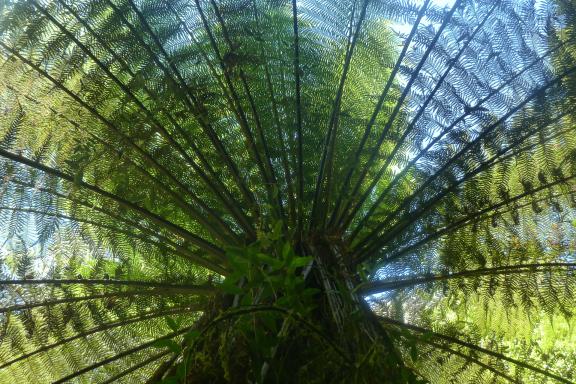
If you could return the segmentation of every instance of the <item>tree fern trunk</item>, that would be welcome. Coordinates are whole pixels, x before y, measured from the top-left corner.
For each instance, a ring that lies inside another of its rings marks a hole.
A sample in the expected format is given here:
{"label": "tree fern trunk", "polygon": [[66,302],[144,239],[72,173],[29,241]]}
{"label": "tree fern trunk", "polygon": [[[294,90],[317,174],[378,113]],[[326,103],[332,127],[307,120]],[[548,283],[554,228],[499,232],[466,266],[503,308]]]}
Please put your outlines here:
{"label": "tree fern trunk", "polygon": [[[283,303],[281,298],[276,302],[265,300],[259,303],[257,296],[251,306],[241,306],[246,299],[241,295],[221,297],[215,304],[212,311],[202,323],[202,337],[190,352],[187,365],[196,367],[187,373],[187,383],[223,382],[240,383],[252,382],[265,383],[287,382],[302,383],[350,382],[363,383],[388,383],[415,382],[415,374],[404,365],[388,334],[380,325],[365,300],[352,289],[358,284],[348,271],[338,246],[324,239],[313,239],[304,248],[315,256],[312,264],[298,273],[305,275],[303,290],[318,289],[312,301],[301,314],[281,310]],[[272,317],[276,327],[269,328],[270,312],[280,311],[283,316]],[[313,367],[321,363],[324,367],[318,370]],[[165,375],[175,374],[177,367]],[[255,351],[253,341],[259,345]]]}
{"label": "tree fern trunk", "polygon": [[[357,277],[351,271],[345,260],[345,256],[340,245],[331,240],[323,239],[316,240],[311,247],[315,256],[315,268],[313,276],[322,291],[322,300],[320,310],[323,315],[322,320],[334,339],[349,357],[357,369],[371,353],[372,348],[383,347],[381,354],[377,360],[383,375],[378,382],[402,382],[401,377],[409,372],[403,364],[399,355],[385,330],[381,328],[364,298],[354,291],[354,287],[358,285]],[[367,382],[374,378],[366,377]]]}

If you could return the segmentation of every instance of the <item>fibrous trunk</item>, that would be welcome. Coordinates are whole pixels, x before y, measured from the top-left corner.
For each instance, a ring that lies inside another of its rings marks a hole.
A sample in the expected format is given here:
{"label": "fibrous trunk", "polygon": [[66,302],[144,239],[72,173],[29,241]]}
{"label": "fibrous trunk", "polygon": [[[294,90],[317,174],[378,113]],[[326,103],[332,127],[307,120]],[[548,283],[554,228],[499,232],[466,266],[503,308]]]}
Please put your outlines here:
{"label": "fibrous trunk", "polygon": [[204,324],[209,329],[190,351],[187,366],[187,383],[194,383],[373,383],[401,383],[414,381],[412,372],[405,367],[388,334],[380,325],[364,299],[353,291],[354,277],[348,270],[343,256],[336,247],[326,241],[317,241],[312,244],[307,244],[303,252],[314,255],[310,264],[297,270],[303,284],[296,292],[300,292],[301,297],[291,297],[287,294],[270,299],[263,292],[265,288],[250,287],[249,279],[244,279],[245,293],[223,297],[212,314],[206,317]]}

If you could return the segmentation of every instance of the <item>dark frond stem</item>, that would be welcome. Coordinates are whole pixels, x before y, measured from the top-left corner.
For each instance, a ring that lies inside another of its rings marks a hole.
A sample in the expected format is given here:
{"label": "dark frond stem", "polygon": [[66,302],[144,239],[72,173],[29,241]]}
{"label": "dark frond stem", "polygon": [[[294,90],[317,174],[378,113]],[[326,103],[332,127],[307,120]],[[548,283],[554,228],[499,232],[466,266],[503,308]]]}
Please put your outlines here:
{"label": "dark frond stem", "polygon": [[[270,183],[269,188],[269,197],[270,201],[274,201],[274,191],[273,186],[276,186],[278,192],[276,198],[278,204],[277,208],[279,217],[284,218],[285,216],[283,203],[279,187],[273,166],[267,142],[264,133],[258,111],[255,103],[247,80],[244,72],[242,68],[238,68],[238,72],[253,117],[257,135],[263,150],[263,157],[265,158],[265,162],[267,174],[266,180]],[[218,7],[214,0],[210,0],[211,4],[222,30],[222,34],[231,53],[234,49],[234,44],[231,39],[224,20]]]}
{"label": "dark frond stem", "polygon": [[155,384],[162,381],[162,379],[171,375],[175,369],[175,363],[179,356],[174,354],[170,359],[160,364],[145,383],[146,384]]}
{"label": "dark frond stem", "polygon": [[256,163],[262,176],[269,198],[273,196],[272,181],[269,176],[266,166],[262,159],[251,130],[245,112],[243,108],[238,94],[230,77],[229,70],[227,69],[219,49],[212,30],[200,5],[199,0],[195,0],[196,7],[201,18],[205,30],[209,38],[213,51],[217,58],[234,103],[230,107],[236,115],[251,155]]}
{"label": "dark frond stem", "polygon": [[[396,143],[391,153],[387,156],[384,164],[373,178],[370,185],[362,195],[358,201],[350,211],[344,217],[340,226],[342,229],[346,229],[381,178],[384,174],[393,160],[396,154],[415,127],[417,123],[436,93],[440,88],[446,78],[461,56],[465,51],[476,35],[482,28],[497,6],[499,2],[496,2],[487,13],[481,22],[463,45],[455,57],[451,59],[450,63],[442,75],[438,80],[435,86],[424,102],[419,108],[417,113],[407,127],[401,137]],[[354,234],[351,238],[355,236]]]}
{"label": "dark frond stem", "polygon": [[513,383],[520,384],[519,382],[506,374],[470,355],[461,352],[452,348],[450,348],[443,344],[435,342],[426,338],[408,338],[404,335],[400,334],[399,336],[409,339],[411,341],[415,341],[419,343],[427,344],[439,349],[460,357],[467,361],[468,361],[490,371],[496,375],[501,377]]}
{"label": "dark frond stem", "polygon": [[[147,178],[151,180],[155,185],[159,186],[167,192],[173,199],[173,200],[186,214],[190,214],[190,211],[195,208],[187,202],[176,192],[169,188],[166,188],[163,183],[151,174],[147,170],[133,162],[132,159],[126,157],[126,162],[131,164]],[[212,227],[207,227],[211,234],[215,239],[219,240],[228,245],[234,244],[241,245],[243,242],[235,232],[219,218],[218,221],[220,226],[228,235],[222,233],[218,233],[218,229],[212,229]],[[216,217],[220,216],[214,212],[213,213]],[[196,197],[200,202],[201,198]],[[204,202],[201,206],[205,206]]]}
{"label": "dark frond stem", "polygon": [[378,115],[391,88],[412,40],[416,33],[421,21],[424,16],[430,2],[430,0],[426,0],[422,6],[401,51],[389,76],[365,130],[363,136],[351,162],[350,166],[343,183],[329,222],[330,227],[339,219],[340,207],[348,191],[353,173],[355,169],[355,164],[359,164],[360,158]]}
{"label": "dark frond stem", "polygon": [[[523,146],[524,147],[514,148],[518,145],[510,146],[507,150],[515,149],[515,150],[506,155],[499,158],[491,164],[492,167],[516,156],[525,151],[530,151],[543,145],[568,133],[573,132],[575,128],[567,124],[568,128],[556,131],[551,135],[545,138],[540,138],[541,142],[536,142]],[[521,144],[529,137],[525,137],[518,142]],[[571,111],[567,111],[561,115],[565,116],[571,113]],[[537,132],[532,132],[530,136],[534,135]],[[565,157],[565,160],[569,159],[569,157]],[[558,165],[561,166],[562,164]]]}
{"label": "dark frond stem", "polygon": [[[92,138],[97,141],[108,147],[112,150],[116,152],[118,156],[123,156],[125,161],[130,164],[136,169],[145,177],[165,191],[172,197],[174,202],[187,214],[194,218],[194,215],[190,214],[190,211],[194,212],[195,208],[182,198],[177,192],[166,186],[163,182],[153,175],[143,167],[134,162],[130,157],[126,156],[120,151],[116,149],[109,143],[90,133],[89,133]],[[218,219],[219,225],[229,235],[219,234],[217,228],[215,231],[210,229],[213,227],[208,227],[212,236],[216,239],[224,242],[224,244],[241,244],[242,242],[238,235],[231,230],[229,226],[224,223],[221,218]],[[203,209],[206,205],[202,202]],[[201,200],[197,196],[195,199]],[[219,216],[215,212],[214,215]],[[251,227],[244,227],[249,229]]]}
{"label": "dark frond stem", "polygon": [[[489,126],[475,139],[471,141],[466,145],[437,171],[431,176],[407,198],[403,200],[402,204],[385,220],[379,225],[357,245],[357,249],[365,246],[388,224],[391,219],[396,217],[405,208],[409,205],[411,201],[455,162],[460,157],[477,144],[497,127],[525,106],[526,104],[549,88],[559,83],[567,76],[576,71],[576,65],[555,78],[545,85],[537,89],[515,107],[511,109],[497,121]],[[392,234],[396,234],[408,225],[412,223],[414,218],[407,220],[402,227],[397,227],[397,229],[387,233]],[[382,239],[371,246],[371,248],[377,247],[384,242]],[[456,186],[450,186],[450,190]],[[432,201],[438,201],[435,197]],[[414,216],[419,218],[420,214]],[[386,236],[386,240],[391,236]]]}
{"label": "dark frond stem", "polygon": [[456,344],[467,348],[476,352],[492,356],[511,363],[523,368],[527,369],[545,376],[567,384],[572,384],[572,382],[566,379],[548,371],[509,357],[503,354],[492,351],[487,349],[459,339],[432,331],[432,330],[401,322],[390,318],[378,316],[378,318],[384,323],[411,330],[421,334],[425,334],[434,338],[443,340],[453,344]]}
{"label": "dark frond stem", "polygon": [[[445,17],[428,48],[422,56],[418,64],[413,71],[413,73],[405,87],[394,108],[379,136],[378,140],[371,152],[369,159],[364,166],[350,196],[354,196],[358,194],[364,180],[369,171],[371,166],[377,158],[381,147],[397,116],[398,115],[411,88],[427,59],[432,52],[436,43],[442,34],[456,10],[460,5],[463,0],[456,0],[451,9]],[[346,214],[352,203],[352,199],[349,198],[337,224],[335,225],[340,226],[346,215]],[[375,113],[374,120],[375,121],[378,113]]]}
{"label": "dark frond stem", "polygon": [[172,289],[184,292],[195,293],[206,295],[216,294],[218,288],[210,284],[197,285],[189,284],[184,284],[162,283],[149,281],[129,280],[99,279],[19,279],[17,280],[0,280],[0,287],[7,285],[53,285],[57,286],[64,285],[96,285],[129,286],[146,287],[153,288]]}
{"label": "dark frond stem", "polygon": [[144,367],[162,358],[167,356],[173,352],[170,351],[162,352],[155,354],[139,363],[132,366],[104,381],[100,384],[107,384],[112,383],[138,370],[139,369]]}
{"label": "dark frond stem", "polygon": [[[120,233],[130,238],[135,239],[154,246],[160,249],[180,256],[186,259],[190,260],[191,257],[197,257],[194,253],[169,239],[150,230],[148,230],[140,226],[135,225],[136,228],[143,232],[147,232],[150,236],[140,234],[118,227],[91,220],[47,211],[43,211],[29,208],[17,208],[0,206],[0,210],[8,210],[21,212],[38,214],[58,218],[60,218],[74,222],[87,224],[93,227],[108,230],[114,233]],[[153,237],[157,237],[159,241],[155,241],[150,238]],[[166,245],[170,244],[173,248]]]}
{"label": "dark frond stem", "polygon": [[143,344],[120,353],[96,363],[76,371],[73,373],[54,382],[53,384],[59,384],[64,383],[79,376],[96,369],[102,366],[115,362],[117,360],[130,355],[151,347],[155,345],[158,341],[171,339],[175,337],[179,336],[191,330],[194,327],[187,327],[180,330],[171,333]]}
{"label": "dark frond stem", "polygon": [[[288,150],[280,121],[278,106],[267,59],[263,63],[266,85],[269,94],[272,109],[273,119],[275,126],[277,139],[281,149],[281,159],[287,190],[288,220],[288,226],[296,222],[296,206],[294,192],[295,194],[288,156]],[[260,26],[260,19],[259,14],[255,0],[252,0],[252,2],[254,17],[258,26]],[[263,58],[267,57],[259,41],[260,56]]]}
{"label": "dark frond stem", "polygon": [[165,309],[160,312],[149,312],[132,317],[109,323],[102,324],[98,326],[77,334],[60,340],[51,344],[48,344],[28,353],[19,356],[11,360],[5,362],[0,365],[0,370],[18,362],[29,358],[33,356],[60,346],[78,339],[80,339],[102,332],[112,329],[152,319],[167,316],[188,313],[196,309],[187,306],[186,308]]}
{"label": "dark frond stem", "polygon": [[[178,151],[195,170],[202,172],[199,166],[190,158],[186,152],[170,135],[162,125],[156,118],[132,92],[127,86],[123,83],[109,70],[107,66],[98,59],[92,51],[81,42],[64,26],[57,20],[46,10],[33,0],[32,2],[36,8],[56,26],[98,65],[98,66],[144,113],[153,124],[158,132]],[[175,177],[170,178],[186,191],[189,196],[202,208],[205,213],[200,212],[191,206],[187,206],[186,212],[210,231],[212,235],[222,240],[221,234],[224,229],[233,239],[236,235],[221,218],[217,213],[207,206],[203,200],[187,188]],[[219,225],[219,229],[206,219],[206,214],[214,220]]]}
{"label": "dark frond stem", "polygon": [[[168,111],[163,107],[163,103],[159,100],[157,95],[144,84],[143,88],[146,93],[161,106],[161,110],[178,132],[184,139],[198,157],[212,178],[210,178],[196,162],[187,155],[182,147],[173,139],[165,128],[152,115],[152,120],[156,125],[159,132],[170,144],[174,145],[179,152],[188,162],[194,170],[211,189],[215,192],[218,197],[225,205],[238,222],[249,235],[253,235],[253,230],[246,215],[238,208],[238,204],[223,185],[218,179],[211,165],[195,143],[191,140],[189,136]],[[71,7],[61,0],[58,0],[60,4],[77,19],[80,24],[110,53],[115,60],[117,60],[133,79],[136,75],[125,61],[116,54],[106,43],[97,32],[92,29]],[[152,113],[139,101],[133,96],[138,107],[148,115]],[[225,230],[229,231],[226,226]]]}
{"label": "dark frond stem", "polygon": [[[159,224],[163,224],[177,231],[180,235],[188,238],[193,243],[198,242],[199,245],[205,246],[216,256],[220,255],[223,259],[223,251],[204,240],[197,241],[201,239],[182,228],[158,216],[135,204],[127,201],[111,193],[94,186],[81,181],[79,185],[99,194],[114,200],[125,207],[141,213],[151,218]],[[106,125],[118,132],[120,131],[109,121],[105,118],[94,108],[89,105],[68,89],[37,65],[24,57],[21,54],[0,41],[0,46],[15,56],[54,84],[55,86],[63,91]],[[1,149],[0,155],[20,163],[40,170],[60,178],[71,182],[75,182],[75,178],[69,175],[26,158]],[[131,141],[128,142],[140,152],[145,158],[150,160],[153,164],[158,166],[160,171],[166,171],[151,156]]]}
{"label": "dark frond stem", "polygon": [[445,351],[453,355],[461,357],[465,360],[477,365],[493,373],[497,376],[501,377],[512,383],[521,384],[519,381],[489,365],[474,357],[470,355],[466,354],[454,349],[448,347],[440,343],[437,343],[423,338],[421,339],[417,338],[416,342],[424,343]]}
{"label": "dark frond stem", "polygon": [[[447,226],[436,231],[434,233],[386,258],[386,263],[405,255],[411,251],[416,249],[444,235],[470,224],[492,218],[488,214],[495,212],[494,215],[505,212],[500,209],[528,197],[530,197],[536,193],[576,178],[576,175],[554,181],[539,188],[523,193],[480,210],[451,223]],[[541,199],[533,199],[525,204],[521,205],[514,205],[510,208],[510,212],[516,208],[523,208],[532,205],[533,202],[547,201],[551,197],[558,197],[562,195],[557,194],[545,197]],[[368,257],[368,253],[373,252],[379,247],[389,240],[382,238],[380,244],[360,253],[359,262],[363,261]],[[434,203],[426,205],[423,209],[424,213],[429,211],[439,200],[435,199]],[[400,232],[408,226],[404,226],[402,229],[393,231],[391,238]],[[452,189],[444,191],[438,199],[445,196],[451,192]]]}
{"label": "dark frond stem", "polygon": [[[572,177],[561,179],[549,184],[543,186],[537,189],[516,196],[481,210],[462,219],[458,220],[428,236],[414,244],[409,246],[390,256],[384,261],[388,262],[397,259],[426,244],[466,225],[473,223],[478,220],[483,216],[494,211],[498,212],[500,208],[507,206],[520,200],[526,197],[530,197],[537,192],[550,188],[556,185],[565,183],[570,180],[576,178],[574,174]],[[533,200],[523,206],[527,206],[533,203],[539,200]],[[548,200],[548,197],[540,200]],[[518,206],[515,208],[521,208],[522,206]],[[485,218],[491,218],[490,216]]]}
{"label": "dark frond stem", "polygon": [[[552,124],[554,122],[551,122],[539,127],[523,137],[513,144],[504,149],[499,151],[495,156],[472,172],[465,175],[456,185],[452,185],[450,189],[437,196],[434,200],[438,203],[438,200],[451,192],[456,190],[458,186],[483,171],[493,167],[510,159],[525,151],[529,151],[542,145],[558,137],[570,132],[574,131],[574,127],[570,127],[566,129],[557,131],[552,135],[544,139],[540,142],[533,143],[517,149],[516,148],[526,140],[540,131],[542,127]],[[567,111],[562,114],[560,118],[564,116],[571,113],[571,111]],[[502,155],[515,148],[515,150],[508,154],[503,156]],[[554,120],[558,120],[559,118],[555,118]]]}
{"label": "dark frond stem", "polygon": [[277,138],[281,146],[281,158],[284,175],[287,187],[288,213],[288,223],[294,223],[296,219],[296,205],[294,197],[294,187],[287,154],[288,151],[286,145],[285,139],[281,130],[281,126],[278,111],[277,103],[275,97],[274,90],[268,65],[264,63],[265,77],[269,94],[271,99],[273,116],[276,129]]}
{"label": "dark frond stem", "polygon": [[[456,191],[459,186],[482,172],[513,157],[519,152],[524,150],[528,150],[541,145],[547,141],[555,137],[573,130],[575,128],[570,128],[557,132],[550,137],[541,141],[522,148],[505,156],[501,156],[507,152],[521,145],[527,139],[534,135],[539,133],[541,129],[555,123],[572,111],[566,111],[545,124],[541,125],[529,132],[512,144],[499,150],[492,158],[482,164],[473,171],[466,174],[460,180],[438,194],[431,200],[425,204],[411,220],[412,223],[422,216],[440,202],[442,198],[446,196],[452,192]],[[478,217],[482,214],[488,213],[501,207],[503,204],[498,204],[478,212],[470,217]],[[529,193],[523,194],[519,198],[525,197],[545,188],[539,188],[538,190],[534,190]],[[451,226],[449,228],[459,228],[464,221],[460,220],[457,225]],[[513,201],[508,199],[502,203],[505,205]],[[390,235],[392,237],[402,230],[399,230]],[[434,237],[441,232],[445,233],[443,230],[435,233]],[[560,180],[561,183],[567,180]],[[407,228],[405,225],[402,229]],[[546,185],[549,187],[552,185]]]}
{"label": "dark frond stem", "polygon": [[561,263],[542,263],[524,264],[503,266],[462,271],[448,274],[416,276],[400,280],[380,281],[373,281],[362,284],[357,288],[358,294],[366,295],[370,295],[398,289],[408,288],[417,285],[426,284],[434,282],[455,279],[499,275],[520,274],[524,273],[529,274],[547,272],[553,269],[564,270],[572,270],[576,267],[576,263]]}
{"label": "dark frond stem", "polygon": [[127,136],[123,133],[113,124],[103,116],[94,108],[89,105],[78,96],[63,85],[40,67],[24,57],[18,52],[1,42],[0,41],[0,46],[8,51],[55,85],[55,87],[65,92],[70,97],[108,127],[118,134],[138,152],[148,162],[157,169],[164,175],[174,181],[178,186],[180,183],[176,178],[176,177],[169,172],[152,157],[152,156],[137,145]]}
{"label": "dark frond stem", "polygon": [[[355,9],[352,10],[350,24],[347,49],[336,95],[333,103],[323,147],[320,165],[315,188],[311,216],[309,226],[314,229],[317,218],[317,209],[320,209],[319,204],[320,204],[319,197],[325,193],[329,194],[331,189],[332,161],[334,154],[336,142],[338,118],[340,111],[342,98],[345,84],[353,54],[362,25],[365,18],[369,0],[364,0],[358,20],[355,29],[354,27]],[[324,222],[326,209],[329,204],[329,195],[325,199],[324,214],[321,213]],[[324,176],[327,173],[326,190],[323,190]]]}
{"label": "dark frond stem", "polygon": [[[566,41],[561,43],[549,50],[516,73],[510,78],[483,98],[472,108],[459,117],[439,134],[421,151],[411,160],[408,163],[401,172],[399,172],[380,194],[367,213],[360,221],[350,236],[350,240],[354,239],[358,234],[360,230],[366,223],[392,188],[397,185],[408,172],[417,162],[423,156],[454,127],[491,98],[528,70],[559,49],[570,41]],[[395,216],[391,214],[382,224],[382,228],[389,223]]]}
{"label": "dark frond stem", "polygon": [[302,118],[301,87],[300,70],[301,72],[300,63],[299,30],[298,19],[297,0],[292,0],[292,10],[294,41],[294,56],[293,60],[295,83],[295,98],[296,120],[297,148],[297,170],[298,188],[297,192],[298,210],[298,217],[297,230],[300,240],[302,240],[303,221],[304,213],[303,198],[304,200],[304,181],[303,158],[303,141]]}
{"label": "dark frond stem", "polygon": [[[566,182],[575,178],[576,174],[569,177],[558,179],[552,183],[546,184],[536,189],[532,190],[502,201],[498,203],[478,211],[457,221],[453,222],[448,226],[435,232],[435,233],[399,252],[390,257],[395,259],[407,253],[411,250],[421,246],[446,234],[463,226],[478,220],[483,215],[496,211],[503,207],[527,197],[529,197],[538,192]],[[364,256],[359,256],[360,263],[367,258],[369,253],[374,251],[398,234],[413,223],[440,202],[442,198],[455,191],[460,184],[478,174],[489,167],[514,156],[513,153],[496,161],[491,160],[465,176],[462,180],[443,191],[421,208],[423,209],[414,215],[418,217],[411,217],[409,223],[390,231],[388,235],[380,239],[370,247],[367,247],[364,251],[360,251],[359,255],[364,254]],[[532,202],[538,202],[541,200],[534,200],[524,205],[525,206],[531,205]],[[537,146],[542,143],[537,143],[532,146]],[[542,201],[547,199],[543,197]]]}
{"label": "dark frond stem", "polygon": [[[122,21],[132,33],[133,36],[137,38],[142,46],[148,53],[154,62],[165,74],[170,82],[177,88],[182,87],[188,96],[184,101],[195,119],[196,119],[226,165],[251,208],[255,209],[256,205],[255,198],[243,179],[236,164],[232,159],[214,130],[211,125],[197,114],[196,111],[201,109],[201,104],[192,93],[180,73],[171,60],[157,36],[153,33],[146,20],[137,8],[133,4],[132,6],[138,17],[144,25],[154,41],[156,45],[160,50],[178,79],[181,85],[173,78],[170,72],[162,63],[148,45],[142,38],[140,33],[135,29],[133,25],[126,20],[121,11],[112,1],[107,0],[108,4],[120,17]],[[254,231],[249,224],[251,236],[254,237]],[[221,193],[220,187],[215,192]],[[215,176],[214,180],[219,180]],[[257,211],[253,213],[257,216]],[[225,186],[222,190],[226,191]],[[202,155],[201,159],[205,158]]]}
{"label": "dark frond stem", "polygon": [[74,303],[108,298],[112,298],[136,296],[148,296],[152,295],[163,296],[170,295],[187,294],[187,290],[181,291],[170,289],[163,289],[143,290],[139,290],[115,292],[110,292],[101,294],[97,294],[85,296],[72,297],[68,297],[40,302],[34,303],[11,305],[13,306],[0,307],[0,313],[7,313],[11,312],[42,307],[48,307],[61,304]]}
{"label": "dark frond stem", "polygon": [[[218,83],[223,93],[229,104],[231,103],[231,97],[229,93],[205,51],[185,22],[170,3],[166,1],[165,5],[178,20],[191,40],[200,52],[203,59],[209,68],[214,78]],[[233,204],[228,208],[238,212],[235,215],[249,236],[251,241],[256,238],[254,229],[249,219],[238,205],[235,199],[220,181],[220,186],[223,187],[223,191],[230,201],[226,204]],[[233,161],[232,160],[214,131],[207,123],[203,123],[198,117],[199,122],[206,133],[210,131],[209,138],[227,165]],[[247,196],[244,183],[242,181],[242,185],[239,185],[240,190],[249,206],[254,206],[254,200],[249,191]],[[199,156],[202,163],[208,170],[213,179],[219,181],[216,174],[213,170],[210,162],[206,160],[205,156]],[[235,165],[233,167],[232,175],[236,180],[238,171]],[[201,151],[197,151],[201,154]]]}
{"label": "dark frond stem", "polygon": [[[77,182],[78,186],[84,188],[104,197],[112,200],[124,207],[138,213],[159,225],[181,236],[208,253],[221,259],[225,259],[225,255],[224,251],[213,244],[195,235],[183,228],[149,211],[110,192],[103,190],[96,186],[81,181]],[[75,183],[75,178],[72,176],[24,157],[10,152],[0,148],[0,156],[28,166],[72,183]],[[218,273],[224,273],[225,271],[222,267],[208,260],[199,257],[192,260],[199,264]]]}
{"label": "dark frond stem", "polygon": [[[187,202],[182,199],[182,197],[155,177],[144,168],[136,163],[129,157],[125,157],[125,161],[131,164],[143,175],[172,196],[176,202],[185,212],[190,208],[193,208]],[[58,116],[64,119],[76,129],[89,135],[93,139],[105,146],[116,152],[119,156],[124,154],[119,149],[114,148],[112,144],[104,140],[98,136],[88,131],[82,131],[79,124],[50,107],[47,107],[43,105],[38,101],[26,95],[22,95],[28,100],[36,104],[47,108]],[[7,85],[7,88],[17,92],[12,86]],[[68,196],[61,195],[59,196],[68,199]],[[119,220],[124,221],[126,220],[119,217]],[[140,227],[137,223],[131,224]],[[93,207],[82,204],[92,209]],[[112,215],[108,212],[106,212],[107,215]],[[53,193],[51,190],[49,193]]]}
{"label": "dark frond stem", "polygon": [[196,38],[194,34],[190,29],[186,23],[182,18],[178,12],[169,1],[164,1],[164,4],[174,17],[176,17],[186,33],[196,47],[199,51],[204,61],[210,70],[213,77],[218,83],[224,95],[228,100],[228,101],[232,100],[228,90],[225,85],[209,57],[203,47]]}
{"label": "dark frond stem", "polygon": [[[96,206],[85,201],[73,198],[71,195],[65,195],[49,189],[35,186],[34,184],[24,183],[16,180],[12,180],[9,182],[30,188],[34,188],[41,192],[47,193],[83,206],[87,208],[101,213],[115,220],[120,223],[127,223],[129,226],[158,239],[161,242],[155,242],[144,236],[137,235],[125,230],[121,232],[129,236],[134,236],[143,241],[148,242],[161,249],[163,249],[185,258],[189,260],[193,260],[199,256],[183,246],[153,230],[145,227],[140,223],[119,215],[111,211]],[[71,217],[67,219],[76,221],[76,219]],[[170,245],[174,248],[172,249],[166,246],[166,244]],[[54,213],[45,213],[54,216]],[[225,269],[222,270],[227,273]],[[119,229],[114,230],[119,231]]]}

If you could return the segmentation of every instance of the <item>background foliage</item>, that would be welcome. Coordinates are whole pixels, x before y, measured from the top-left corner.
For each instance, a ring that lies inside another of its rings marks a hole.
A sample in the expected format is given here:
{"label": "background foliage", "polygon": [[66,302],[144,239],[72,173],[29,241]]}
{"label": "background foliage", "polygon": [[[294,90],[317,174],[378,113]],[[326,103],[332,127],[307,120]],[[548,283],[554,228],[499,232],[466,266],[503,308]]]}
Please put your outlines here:
{"label": "background foliage", "polygon": [[0,227],[4,243],[0,251],[0,382],[325,382],[574,382],[576,261],[574,257],[576,149],[574,127],[576,9],[570,1],[457,0],[442,6],[428,0],[292,0],[0,0]]}

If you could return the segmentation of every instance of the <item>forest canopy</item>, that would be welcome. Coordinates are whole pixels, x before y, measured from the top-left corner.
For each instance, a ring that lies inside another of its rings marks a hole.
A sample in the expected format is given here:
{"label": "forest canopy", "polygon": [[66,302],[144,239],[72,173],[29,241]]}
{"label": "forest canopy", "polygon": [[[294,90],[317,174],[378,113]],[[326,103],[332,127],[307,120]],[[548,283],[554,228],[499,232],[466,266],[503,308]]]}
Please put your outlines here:
{"label": "forest canopy", "polygon": [[576,381],[576,138],[574,125],[576,98],[576,3],[561,0],[0,0],[0,382],[61,383],[571,383]]}

